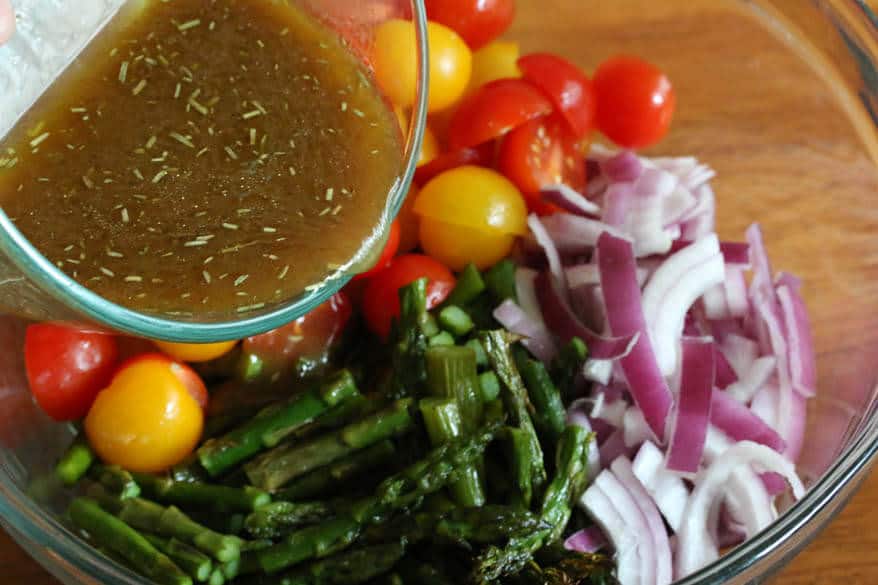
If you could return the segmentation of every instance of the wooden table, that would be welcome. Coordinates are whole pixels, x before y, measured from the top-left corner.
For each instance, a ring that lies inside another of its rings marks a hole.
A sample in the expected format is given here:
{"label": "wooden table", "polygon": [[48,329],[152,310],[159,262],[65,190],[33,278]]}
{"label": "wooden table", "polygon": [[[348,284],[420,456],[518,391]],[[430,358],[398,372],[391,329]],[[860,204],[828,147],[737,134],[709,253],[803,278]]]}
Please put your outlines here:
{"label": "wooden table", "polygon": [[[853,388],[863,371],[873,372],[878,356],[878,262],[863,259],[864,251],[875,257],[876,224],[871,206],[846,205],[878,190],[878,176],[856,141],[852,128],[825,85],[778,41],[750,21],[731,14],[722,0],[598,0],[593,3],[551,0],[519,1],[520,17],[513,32],[527,50],[538,48],[567,54],[588,68],[621,49],[645,55],[666,68],[677,85],[680,106],[673,132],[661,148],[668,153],[696,153],[719,170],[720,232],[738,237],[749,222],[758,219],[765,226],[775,264],[802,274],[817,336],[823,393]],[[878,477],[876,473],[829,528],[777,578],[777,585],[878,584]],[[54,581],[0,531],[0,583],[51,585]],[[829,190],[838,205],[822,205],[821,195]],[[588,20],[600,27],[594,34],[579,32]],[[819,29],[820,19],[806,19],[802,25]],[[811,4],[797,0],[783,4],[796,7]],[[834,235],[843,226],[845,237]]]}

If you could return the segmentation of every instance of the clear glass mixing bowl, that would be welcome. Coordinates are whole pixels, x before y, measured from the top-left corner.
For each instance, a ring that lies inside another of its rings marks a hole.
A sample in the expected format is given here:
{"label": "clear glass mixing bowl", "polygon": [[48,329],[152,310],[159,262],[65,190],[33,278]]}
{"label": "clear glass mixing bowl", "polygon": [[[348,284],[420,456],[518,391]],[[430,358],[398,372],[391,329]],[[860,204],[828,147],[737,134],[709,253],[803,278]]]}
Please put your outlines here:
{"label": "clear glass mixing bowl", "polygon": [[[868,471],[878,448],[878,418],[875,385],[878,372],[878,213],[874,205],[878,179],[875,163],[878,102],[878,31],[875,18],[862,1],[846,0],[518,0],[519,16],[509,36],[521,42],[524,50],[561,51],[589,69],[608,56],[621,51],[644,55],[662,66],[677,83],[679,111],[672,133],[655,151],[670,154],[695,154],[718,170],[719,227],[723,237],[739,238],[752,220],[763,223],[775,266],[803,276],[819,354],[819,395],[808,407],[808,433],[799,470],[811,486],[806,498],[788,509],[776,524],[683,583],[687,584],[756,583],[767,579],[807,544],[844,504]],[[49,422],[33,405],[24,384],[20,353],[22,326],[13,319],[0,320],[0,426],[0,522],[46,568],[67,583],[145,584],[144,580],[103,557],[76,536],[60,516],[65,496],[54,486],[34,480],[49,469],[72,435],[69,428]]]}

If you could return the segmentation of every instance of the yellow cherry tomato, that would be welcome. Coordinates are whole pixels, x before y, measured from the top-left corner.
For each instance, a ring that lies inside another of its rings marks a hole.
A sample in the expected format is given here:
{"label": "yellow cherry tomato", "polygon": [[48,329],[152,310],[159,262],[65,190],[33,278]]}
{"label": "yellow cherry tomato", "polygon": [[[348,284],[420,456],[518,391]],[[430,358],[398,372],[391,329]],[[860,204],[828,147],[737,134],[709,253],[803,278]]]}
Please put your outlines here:
{"label": "yellow cherry tomato", "polygon": [[405,200],[398,214],[396,219],[400,228],[400,241],[398,251],[399,254],[410,252],[417,248],[419,240],[419,227],[420,219],[418,215],[414,213],[414,204],[418,194],[418,189],[413,183]]}
{"label": "yellow cherry tomato", "polygon": [[521,78],[521,72],[517,64],[520,54],[519,43],[506,41],[495,41],[473,53],[471,78],[467,92],[471,92],[488,82],[503,78]]}
{"label": "yellow cherry tomato", "polygon": [[428,125],[426,126],[422,145],[418,162],[418,166],[424,165],[437,157],[440,153],[440,146],[437,138]]}
{"label": "yellow cherry tomato", "polygon": [[236,346],[237,341],[232,341],[201,344],[192,344],[155,341],[155,345],[164,353],[179,360],[189,362],[204,362],[213,360],[226,354]]}
{"label": "yellow cherry tomato", "polygon": [[428,217],[422,217],[420,223],[420,243],[425,253],[458,272],[472,262],[479,269],[488,268],[509,255],[515,242],[516,236],[496,231],[481,230],[467,226],[461,226],[448,223]]}
{"label": "yellow cherry tomato", "polygon": [[461,166],[442,173],[432,179],[423,187],[414,204],[414,211],[422,218],[429,217],[446,223],[509,235],[522,235],[526,233],[527,209],[523,196],[514,184],[496,171],[476,166]]}
{"label": "yellow cherry tomato", "polygon": [[[411,107],[415,102],[417,82],[417,48],[415,26],[411,21],[395,19],[384,23],[377,28],[372,53],[372,62],[379,85],[394,104],[404,107]],[[463,40],[452,30],[437,23],[429,22],[427,32],[430,49],[430,63],[429,110],[433,112],[448,108],[461,98],[469,82],[472,64],[472,53]]]}
{"label": "yellow cherry tomato", "polygon": [[193,451],[201,436],[204,421],[202,409],[170,367],[160,360],[136,360],[121,368],[108,387],[99,393],[85,420],[85,430],[90,444],[103,461],[134,471],[143,472],[159,472],[179,463]]}

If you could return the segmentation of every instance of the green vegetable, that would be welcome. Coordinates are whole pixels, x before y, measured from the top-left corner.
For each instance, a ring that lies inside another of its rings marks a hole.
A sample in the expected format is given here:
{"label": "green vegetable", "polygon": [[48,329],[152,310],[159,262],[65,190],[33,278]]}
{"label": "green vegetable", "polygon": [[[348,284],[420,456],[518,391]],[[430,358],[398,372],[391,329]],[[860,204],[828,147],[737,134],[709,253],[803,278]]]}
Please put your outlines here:
{"label": "green vegetable", "polygon": [[197,450],[199,461],[213,478],[263,450],[274,446],[280,430],[293,431],[358,393],[353,377],[349,371],[343,370],[327,380],[318,391],[308,392],[290,399],[287,403],[267,409],[240,427],[220,438],[208,441]]}
{"label": "green vegetable", "polygon": [[541,507],[540,519],[549,527],[511,538],[504,547],[490,546],[478,557],[473,573],[473,580],[479,583],[492,581],[518,572],[531,560],[535,552],[545,545],[554,542],[560,538],[572,512],[572,506],[585,488],[586,476],[586,453],[590,434],[580,427],[568,426],[562,434],[557,447],[556,474],[546,490]]}
{"label": "green vegetable", "polygon": [[391,398],[419,395],[426,381],[426,373],[423,356],[428,346],[428,339],[440,333],[434,319],[427,310],[427,300],[426,295],[427,279],[420,279],[399,290],[400,308],[400,319],[394,323],[391,336],[391,379],[389,393]]}
{"label": "green vegetable", "polygon": [[448,305],[439,312],[438,319],[439,325],[447,331],[458,337],[464,336],[474,328],[474,324],[467,312],[455,305]]}
{"label": "green vegetable", "polygon": [[460,306],[465,306],[481,295],[486,289],[486,285],[479,270],[474,265],[470,263],[458,275],[455,287],[444,303],[445,306],[455,305]]}
{"label": "green vegetable", "polygon": [[500,395],[501,389],[499,378],[497,376],[493,371],[486,371],[479,375],[479,386],[483,402],[489,402],[498,399]]}
{"label": "green vegetable", "polygon": [[346,482],[366,472],[385,465],[392,460],[397,453],[395,446],[390,440],[383,440],[330,464],[319,468],[293,481],[280,491],[275,494],[276,498],[282,500],[296,501],[324,494],[337,485],[342,485]]}
{"label": "green vegetable", "polygon": [[508,299],[516,300],[517,296],[515,282],[515,275],[516,267],[515,263],[507,259],[499,262],[487,271],[484,276],[484,280],[496,303],[499,304]]}
{"label": "green vegetable", "polygon": [[175,539],[167,539],[145,533],[144,537],[158,550],[166,555],[196,581],[203,582],[208,580],[213,570],[213,562],[211,558],[192,547]]}
{"label": "green vegetable", "polygon": [[65,485],[70,486],[74,485],[86,474],[96,458],[96,456],[86,441],[81,437],[77,437],[69,447],[56,466],[55,471],[56,475]]}
{"label": "green vegetable", "polygon": [[397,543],[365,547],[343,553],[312,563],[305,567],[294,571],[282,576],[278,582],[284,585],[354,585],[362,583],[390,571],[405,553],[404,547]]}
{"label": "green vegetable", "polygon": [[327,519],[335,513],[332,506],[324,502],[276,502],[248,515],[245,521],[245,527],[248,533],[257,538],[265,539],[276,538],[289,533],[300,526],[316,523]]}
{"label": "green vegetable", "polygon": [[489,363],[487,355],[481,343],[478,339],[473,338],[467,341],[463,346],[471,349],[475,353],[477,366],[480,367],[487,367]]}
{"label": "green vegetable", "polygon": [[68,515],[76,526],[88,533],[95,543],[110,550],[124,558],[134,568],[157,583],[171,585],[192,585],[192,579],[185,573],[167,556],[159,551],[143,536],[118,518],[106,512],[95,502],[87,498],[75,498],[68,507]]}
{"label": "green vegetable", "polygon": [[480,390],[475,353],[469,348],[455,346],[453,347],[434,347],[427,350],[424,357],[426,365],[428,390],[431,396],[452,398],[456,400],[462,417],[464,432],[470,432],[480,424],[484,408]]}
{"label": "green vegetable", "polygon": [[553,383],[548,371],[541,362],[531,359],[523,348],[519,346],[514,353],[516,364],[527,389],[530,400],[534,407],[533,416],[534,423],[546,442],[553,444],[558,440],[566,425],[566,413],[560,393]]}
{"label": "green vegetable", "polygon": [[560,350],[552,365],[552,371],[558,387],[565,401],[572,401],[576,395],[576,380],[588,356],[588,351],[584,342],[578,338],[574,338]]}
{"label": "green vegetable", "polygon": [[[463,423],[457,401],[452,398],[440,399],[433,398],[421,401],[420,408],[428,434],[434,446],[438,446],[460,438],[463,434]],[[459,470],[460,478],[449,487],[453,498],[460,506],[475,507],[484,505],[486,498],[482,477],[475,465],[470,465]]]}
{"label": "green vegetable", "polygon": [[271,502],[271,496],[266,492],[250,486],[239,488],[195,482],[178,482],[171,479],[161,478],[153,475],[136,473],[134,478],[146,497],[162,503],[183,506],[197,506],[203,508],[215,509],[220,512],[242,512],[249,513]]}
{"label": "green vegetable", "polygon": [[334,432],[300,443],[287,444],[277,447],[245,465],[247,476],[254,485],[271,491],[277,489],[293,479],[352,454],[358,450],[388,438],[409,432],[413,424],[409,411],[411,400],[399,400],[386,408],[359,421],[350,424]]}
{"label": "green vegetable", "polygon": [[91,469],[90,473],[93,478],[101,484],[112,494],[122,499],[134,498],[140,496],[141,490],[131,473],[117,466],[94,465]]}
{"label": "green vegetable", "polygon": [[488,505],[480,508],[457,508],[447,513],[435,524],[434,531],[437,537],[458,543],[479,544],[488,544],[504,542],[512,537],[525,535],[533,532],[545,530],[548,526],[540,517],[528,510],[513,506]]}
{"label": "green vegetable", "polygon": [[118,518],[135,528],[169,538],[174,538],[191,545],[221,562],[228,562],[239,558],[243,541],[235,536],[220,534],[196,522],[175,507],[167,507],[139,498],[122,500]]}
{"label": "green vegetable", "polygon": [[511,344],[517,340],[514,335],[502,330],[481,333],[480,339],[488,355],[492,368],[501,382],[501,396],[512,423],[524,433],[527,441],[531,471],[531,484],[535,490],[545,484],[547,478],[543,460],[543,454],[530,413],[534,407],[530,404],[527,391],[516,367],[511,352]]}
{"label": "green vegetable", "polygon": [[453,335],[447,331],[442,331],[428,339],[428,347],[432,348],[435,347],[446,347],[455,345],[455,340]]}
{"label": "green vegetable", "polygon": [[531,453],[531,436],[519,428],[505,427],[503,435],[505,440],[506,454],[512,479],[512,486],[514,491],[513,503],[524,508],[530,508],[533,496]]}

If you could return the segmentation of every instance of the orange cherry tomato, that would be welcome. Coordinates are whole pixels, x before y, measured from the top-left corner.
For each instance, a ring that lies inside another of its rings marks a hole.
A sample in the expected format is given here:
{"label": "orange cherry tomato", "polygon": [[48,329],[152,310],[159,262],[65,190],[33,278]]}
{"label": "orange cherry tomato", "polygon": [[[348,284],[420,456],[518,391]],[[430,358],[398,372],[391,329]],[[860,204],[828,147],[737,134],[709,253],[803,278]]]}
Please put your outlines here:
{"label": "orange cherry tomato", "polygon": [[181,380],[166,363],[156,359],[135,359],[117,372],[107,388],[99,393],[85,420],[85,431],[91,445],[102,460],[137,472],[160,472],[180,462],[188,456],[197,445],[203,429],[204,417],[202,409]]}
{"label": "orange cherry tomato", "polygon": [[201,406],[203,410],[207,410],[209,399],[209,393],[205,384],[200,375],[193,369],[185,363],[177,361],[162,353],[153,352],[137,355],[127,360],[120,366],[120,370],[133,364],[143,362],[153,362],[159,365],[164,365],[169,368],[174,375],[183,383],[190,395]]}
{"label": "orange cherry tomato", "polygon": [[233,340],[231,341],[201,344],[177,343],[173,342],[155,341],[155,345],[164,353],[179,360],[189,362],[204,362],[213,360],[222,356],[229,352],[237,345],[237,341]]}

